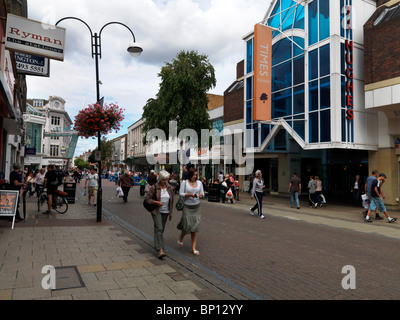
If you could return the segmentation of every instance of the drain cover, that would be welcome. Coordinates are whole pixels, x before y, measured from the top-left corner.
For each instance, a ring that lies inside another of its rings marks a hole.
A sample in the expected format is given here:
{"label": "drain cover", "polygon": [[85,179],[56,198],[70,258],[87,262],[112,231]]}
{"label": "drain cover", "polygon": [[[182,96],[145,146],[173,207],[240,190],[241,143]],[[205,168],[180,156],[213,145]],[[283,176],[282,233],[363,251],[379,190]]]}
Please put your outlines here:
{"label": "drain cover", "polygon": [[69,267],[57,267],[55,268],[56,274],[56,289],[53,290],[63,290],[67,289],[85,287],[85,285],[82,279],[76,266],[71,266]]}

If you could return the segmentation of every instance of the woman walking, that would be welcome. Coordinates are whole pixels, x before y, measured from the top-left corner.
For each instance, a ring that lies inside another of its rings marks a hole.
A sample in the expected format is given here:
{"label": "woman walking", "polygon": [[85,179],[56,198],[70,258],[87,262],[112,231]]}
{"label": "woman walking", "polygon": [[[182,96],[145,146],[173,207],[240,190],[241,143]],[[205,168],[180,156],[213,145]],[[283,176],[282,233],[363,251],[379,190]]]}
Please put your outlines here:
{"label": "woman walking", "polygon": [[254,207],[250,209],[250,214],[253,215],[255,210],[258,209],[258,217],[262,219],[266,218],[265,217],[262,213],[263,190],[265,188],[264,181],[262,178],[262,172],[258,169],[255,174],[255,179],[254,177],[253,184],[251,194],[251,199],[257,198],[256,199],[257,202]]}
{"label": "woman walking", "polygon": [[134,185],[134,180],[130,175],[128,170],[125,170],[123,175],[120,175],[118,182],[118,185],[121,186],[123,193],[123,199],[125,205],[127,202],[128,195],[130,190]]}
{"label": "woman walking", "polygon": [[[233,197],[233,193],[232,188],[233,187],[232,182],[230,178],[229,174],[226,174],[225,176],[225,180],[222,182],[225,182],[226,187],[222,184],[224,192],[223,201],[224,204],[225,202],[225,200],[228,199],[232,202],[230,203],[234,203]],[[229,190],[230,189],[232,193],[232,197],[231,198],[227,198],[226,196]]]}
{"label": "woman walking", "polygon": [[323,206],[322,201],[320,196],[322,192],[322,182],[318,176],[315,176],[315,179],[317,183],[316,194],[315,192],[317,203],[319,204],[317,205],[321,207]]}
{"label": "woman walking", "polygon": [[168,182],[170,175],[167,171],[161,171],[159,175],[159,181],[154,184],[150,189],[147,194],[146,198],[146,202],[151,205],[156,205],[157,207],[151,212],[154,224],[154,240],[155,248],[158,253],[158,258],[160,259],[166,256],[164,249],[165,246],[163,236],[164,231],[167,220],[171,221],[172,217],[174,198],[173,188]]}
{"label": "woman walking", "polygon": [[196,249],[201,217],[200,202],[200,198],[204,198],[204,192],[203,185],[197,178],[197,172],[192,167],[188,172],[188,180],[182,182],[180,188],[180,196],[184,198],[184,206],[181,219],[177,227],[181,232],[178,241],[178,246],[182,247],[184,238],[187,234],[191,234],[192,248],[192,253],[195,255],[199,255],[199,251]]}

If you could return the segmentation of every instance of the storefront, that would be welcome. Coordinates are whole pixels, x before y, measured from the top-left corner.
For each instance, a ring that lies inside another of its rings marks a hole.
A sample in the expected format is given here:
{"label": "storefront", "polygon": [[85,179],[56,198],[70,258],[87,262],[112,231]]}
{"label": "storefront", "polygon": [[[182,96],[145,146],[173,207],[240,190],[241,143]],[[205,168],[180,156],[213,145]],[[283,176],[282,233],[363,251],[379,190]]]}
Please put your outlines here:
{"label": "storefront", "polygon": [[[376,111],[365,109],[364,88],[364,43],[363,26],[377,7],[375,1],[365,0],[317,0],[309,1],[273,0],[263,21],[250,33],[243,38],[246,47],[245,68],[245,91],[244,112],[246,129],[252,130],[251,136],[246,135],[246,148],[255,147],[255,170],[262,168],[271,190],[280,193],[287,193],[289,180],[294,170],[302,179],[303,185],[307,184],[310,175],[318,175],[323,182],[324,192],[334,198],[344,200],[351,197],[350,192],[352,181],[358,173],[364,180],[368,175],[368,151],[376,151],[378,147],[378,123]],[[258,31],[259,25],[270,27],[264,32],[272,34],[271,41],[259,51],[260,38],[264,33]],[[260,74],[269,74],[270,88],[265,79],[263,92],[256,88],[259,82]],[[260,119],[260,110],[268,117]],[[263,59],[257,59],[257,55],[261,55]]]}

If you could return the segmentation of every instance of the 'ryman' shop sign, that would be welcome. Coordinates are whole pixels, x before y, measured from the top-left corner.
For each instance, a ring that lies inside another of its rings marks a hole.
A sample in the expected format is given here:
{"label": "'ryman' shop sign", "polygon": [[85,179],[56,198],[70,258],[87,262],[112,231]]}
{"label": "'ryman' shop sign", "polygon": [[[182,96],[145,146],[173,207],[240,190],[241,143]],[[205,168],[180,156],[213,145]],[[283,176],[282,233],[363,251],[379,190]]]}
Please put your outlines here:
{"label": "'ryman' shop sign", "polygon": [[272,76],[272,29],[264,25],[258,24],[254,26],[254,92],[253,117],[255,121],[271,121],[271,100],[272,86],[271,82]]}
{"label": "'ryman' shop sign", "polygon": [[64,57],[65,32],[64,28],[53,26],[10,14],[7,15],[6,49],[45,57],[52,59],[63,61]]}

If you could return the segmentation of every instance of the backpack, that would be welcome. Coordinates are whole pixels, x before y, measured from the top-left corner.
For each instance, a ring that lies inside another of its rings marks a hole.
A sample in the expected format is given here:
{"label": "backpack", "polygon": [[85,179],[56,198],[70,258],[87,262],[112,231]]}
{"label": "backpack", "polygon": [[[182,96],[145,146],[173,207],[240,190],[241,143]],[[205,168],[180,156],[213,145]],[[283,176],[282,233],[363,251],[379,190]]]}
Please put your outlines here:
{"label": "backpack", "polygon": [[66,175],[61,169],[56,169],[55,171],[56,181],[52,182],[55,184],[53,185],[60,186],[63,182],[63,180]]}

